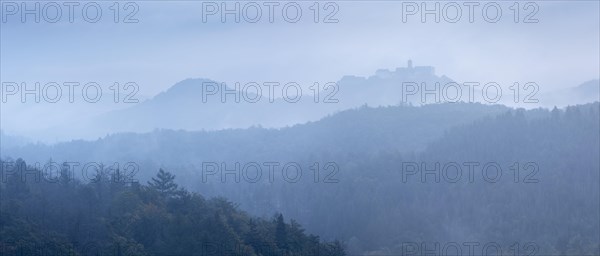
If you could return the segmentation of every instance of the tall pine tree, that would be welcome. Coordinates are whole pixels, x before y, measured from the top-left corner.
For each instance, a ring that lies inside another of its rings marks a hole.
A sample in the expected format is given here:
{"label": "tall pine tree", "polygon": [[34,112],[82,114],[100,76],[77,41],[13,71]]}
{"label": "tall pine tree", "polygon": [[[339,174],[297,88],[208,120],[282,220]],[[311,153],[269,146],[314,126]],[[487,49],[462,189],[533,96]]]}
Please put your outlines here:
{"label": "tall pine tree", "polygon": [[161,168],[158,173],[156,177],[151,179],[148,183],[150,187],[158,191],[161,195],[166,196],[171,196],[176,194],[178,186],[174,181],[175,175],[165,171]]}
{"label": "tall pine tree", "polygon": [[276,219],[275,241],[278,248],[285,252],[287,252],[289,248],[288,247],[288,242],[286,226],[284,219],[282,214],[279,214]]}

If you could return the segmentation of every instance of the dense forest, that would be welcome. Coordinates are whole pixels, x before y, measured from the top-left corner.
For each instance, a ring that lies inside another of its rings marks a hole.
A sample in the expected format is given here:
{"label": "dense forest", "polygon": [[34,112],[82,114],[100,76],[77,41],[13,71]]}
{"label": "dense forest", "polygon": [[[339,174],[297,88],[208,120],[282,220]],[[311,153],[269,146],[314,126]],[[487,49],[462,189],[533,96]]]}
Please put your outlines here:
{"label": "dense forest", "polygon": [[286,223],[282,214],[277,214],[271,219],[254,218],[239,210],[235,204],[222,198],[209,199],[181,188],[174,181],[174,175],[161,169],[146,185],[131,183],[120,174],[119,170],[107,170],[100,172],[88,183],[83,183],[71,177],[67,167],[54,174],[53,179],[42,179],[42,172],[29,166],[20,159],[13,163],[1,162],[3,181],[0,186],[0,255],[346,255],[340,242],[322,242],[318,236],[305,234],[303,228],[294,220]]}
{"label": "dense forest", "polygon": [[[460,245],[451,252],[467,253],[470,248],[464,244],[478,243],[474,254],[503,255],[598,255],[600,251],[600,173],[600,103],[595,103],[558,109],[514,109],[498,105],[466,104],[438,104],[421,106],[363,107],[334,114],[316,122],[280,129],[255,128],[196,132],[162,130],[144,134],[116,134],[94,141],[76,141],[49,146],[33,145],[5,150],[7,155],[22,157],[29,161],[95,161],[107,163],[132,161],[141,165],[134,178],[145,182],[156,175],[145,171],[163,168],[175,174],[180,185],[205,196],[222,196],[238,204],[240,209],[267,219],[276,211],[300,223],[310,233],[318,234],[326,240],[340,239],[349,254],[380,255],[400,255],[412,252],[420,253],[432,248],[438,255],[454,245]],[[281,178],[281,169],[273,182],[266,178],[253,182],[231,175],[225,180],[218,174],[206,177],[206,162],[224,166],[221,170],[237,170],[236,163],[296,163],[303,168],[303,175],[292,182]],[[150,193],[150,187],[125,186],[125,191]],[[320,245],[337,251],[341,245],[335,243]],[[323,168],[332,162],[334,169]],[[276,221],[263,223],[272,227]]]}

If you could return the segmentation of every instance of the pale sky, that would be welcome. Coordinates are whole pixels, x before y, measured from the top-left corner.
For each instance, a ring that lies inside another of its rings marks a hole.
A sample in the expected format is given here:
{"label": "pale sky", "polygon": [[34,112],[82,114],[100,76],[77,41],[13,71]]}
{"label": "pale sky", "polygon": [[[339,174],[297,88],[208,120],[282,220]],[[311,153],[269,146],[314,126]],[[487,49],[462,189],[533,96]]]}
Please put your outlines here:
{"label": "pale sky", "polygon": [[[122,85],[134,81],[139,87],[136,98],[147,99],[188,78],[206,78],[227,83],[276,82],[283,84],[295,82],[306,88],[316,82],[323,84],[340,80],[344,75],[371,76],[378,69],[393,69],[406,66],[407,59],[412,59],[415,66],[434,66],[438,75],[445,75],[458,82],[497,83],[506,88],[517,82],[522,85],[534,81],[539,87],[538,95],[575,86],[600,76],[600,6],[598,1],[562,1],[520,2],[515,14],[514,1],[483,2],[434,2],[356,1],[320,2],[317,9],[314,1],[280,2],[274,7],[271,2],[219,2],[165,1],[119,2],[119,8],[115,8],[114,1],[82,2],[73,7],[73,22],[69,22],[69,2],[39,2],[40,23],[35,23],[35,14],[27,14],[22,22],[23,8],[34,9],[36,1],[18,2],[2,1],[0,26],[0,69],[2,82],[26,83],[31,87],[35,83],[96,82],[105,89],[117,82]],[[85,120],[115,109],[131,107],[126,104],[34,104],[21,104],[15,99],[2,106],[1,129],[8,133],[58,140],[54,131],[59,131],[62,124],[81,124]],[[240,6],[237,13],[247,11],[238,24],[230,13],[222,23],[220,12],[223,8],[234,9],[236,3]],[[437,3],[440,11],[425,15],[425,23],[421,19],[422,8],[433,9]],[[96,24],[85,21],[96,16],[93,3],[103,12]],[[286,21],[295,17],[295,10],[289,6],[298,6],[302,12],[297,23]],[[257,5],[262,14],[256,23],[246,22],[255,16]],[[489,22],[497,15],[491,6],[500,8],[501,12],[496,23]],[[269,21],[269,6],[273,6],[273,23]],[[126,18],[137,19],[138,23],[122,23]],[[469,19],[469,6],[473,6],[473,23]],[[82,17],[83,6],[87,6],[88,16]],[[115,9],[119,9],[118,22],[114,21]],[[288,6],[288,17],[283,15],[283,6]],[[483,6],[488,6],[487,16],[483,16]],[[435,22],[435,13],[440,13],[440,22]],[[211,6],[220,7],[210,15]],[[55,16],[59,7],[63,16]],[[538,21],[534,23],[524,23],[526,19]],[[328,18],[337,23],[323,23]],[[410,12],[416,5],[420,11]],[[456,16],[457,7],[462,16]]]}
{"label": "pale sky", "polygon": [[[208,78],[221,81],[293,81],[304,83],[315,81],[336,81],[344,75],[368,76],[380,68],[393,68],[406,65],[406,60],[410,58],[417,65],[434,65],[438,74],[444,74],[458,81],[468,81],[510,83],[517,81],[536,81],[542,91],[575,86],[585,81],[599,78],[599,1],[566,1],[536,2],[539,8],[534,17],[540,22],[531,24],[513,22],[514,12],[509,9],[513,2],[499,2],[503,12],[499,23],[486,23],[481,13],[481,5],[475,9],[474,23],[468,22],[466,5],[462,7],[463,16],[458,23],[435,23],[430,15],[428,22],[422,23],[418,15],[407,17],[407,23],[402,22],[402,6],[399,2],[385,1],[338,1],[337,24],[313,23],[313,13],[309,8],[314,2],[300,2],[304,14],[298,23],[285,22],[281,15],[281,5],[275,9],[275,23],[268,23],[267,7],[263,6],[263,15],[258,23],[234,22],[231,15],[227,23],[221,23],[219,15],[207,16],[207,23],[202,22],[202,3],[186,1],[146,1],[137,3],[139,10],[134,17],[140,21],[135,24],[114,23],[109,7],[113,2],[100,2],[103,12],[100,22],[93,24],[85,22],[80,15],[81,9],[75,9],[74,23],[68,23],[65,12],[59,23],[32,22],[33,16],[24,25],[16,15],[7,16],[1,27],[1,63],[2,81],[94,81],[110,83],[117,81],[134,81],[140,85],[140,95],[151,96],[186,78]],[[524,10],[521,5],[520,21],[534,9]],[[324,18],[332,9],[324,10],[321,5],[320,18]],[[121,17],[133,9],[122,10]],[[241,2],[242,7],[249,2]]]}

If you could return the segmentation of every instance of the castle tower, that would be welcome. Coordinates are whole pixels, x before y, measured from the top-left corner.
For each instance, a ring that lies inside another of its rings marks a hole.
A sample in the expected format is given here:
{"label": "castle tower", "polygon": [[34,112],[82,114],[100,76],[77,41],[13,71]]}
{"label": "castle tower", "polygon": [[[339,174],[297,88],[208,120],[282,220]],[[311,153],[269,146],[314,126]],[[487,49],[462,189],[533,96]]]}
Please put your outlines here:
{"label": "castle tower", "polygon": [[412,69],[413,67],[412,60],[409,59],[407,65],[408,69]]}

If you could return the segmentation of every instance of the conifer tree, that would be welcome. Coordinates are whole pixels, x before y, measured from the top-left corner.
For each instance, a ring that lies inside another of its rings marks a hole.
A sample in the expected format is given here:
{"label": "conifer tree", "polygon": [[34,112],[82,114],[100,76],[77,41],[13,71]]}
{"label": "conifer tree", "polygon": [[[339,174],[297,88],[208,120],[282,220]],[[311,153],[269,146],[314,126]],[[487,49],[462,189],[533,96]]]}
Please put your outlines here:
{"label": "conifer tree", "polygon": [[161,168],[157,174],[157,176],[147,183],[150,187],[156,190],[160,193],[165,196],[171,196],[175,194],[178,188],[178,186],[174,181],[175,177],[176,176],[168,172],[166,172]]}

